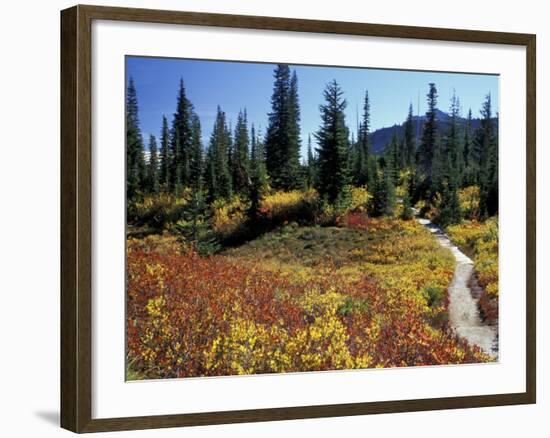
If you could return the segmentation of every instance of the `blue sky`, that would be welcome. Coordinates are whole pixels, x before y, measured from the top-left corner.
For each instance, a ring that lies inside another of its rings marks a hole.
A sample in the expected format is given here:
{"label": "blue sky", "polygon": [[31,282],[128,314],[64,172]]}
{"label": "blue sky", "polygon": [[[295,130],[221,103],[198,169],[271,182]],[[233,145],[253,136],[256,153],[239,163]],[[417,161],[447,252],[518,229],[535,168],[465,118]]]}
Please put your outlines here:
{"label": "blue sky", "polygon": [[[202,127],[203,143],[206,148],[214,122],[217,105],[221,106],[234,126],[239,110],[246,108],[249,122],[265,133],[273,85],[274,64],[139,57],[126,57],[126,78],[133,77],[137,90],[141,128],[147,143],[150,133],[158,138],[163,114],[171,121],[175,108],[180,77],[184,80],[187,94],[200,118]],[[403,122],[407,114],[409,103],[413,104],[415,113],[425,114],[428,83],[435,82],[438,92],[438,108],[447,112],[454,89],[460,100],[463,114],[471,108],[476,118],[485,95],[491,93],[495,112],[498,107],[498,76],[490,75],[357,68],[290,65],[297,72],[301,114],[302,152],[306,148],[308,134],[316,131],[320,123],[319,105],[323,102],[322,91],[329,81],[335,78],[342,88],[347,102],[346,121],[351,131],[355,133],[357,124],[357,111],[361,117],[364,94],[368,88],[371,105],[371,131]]]}

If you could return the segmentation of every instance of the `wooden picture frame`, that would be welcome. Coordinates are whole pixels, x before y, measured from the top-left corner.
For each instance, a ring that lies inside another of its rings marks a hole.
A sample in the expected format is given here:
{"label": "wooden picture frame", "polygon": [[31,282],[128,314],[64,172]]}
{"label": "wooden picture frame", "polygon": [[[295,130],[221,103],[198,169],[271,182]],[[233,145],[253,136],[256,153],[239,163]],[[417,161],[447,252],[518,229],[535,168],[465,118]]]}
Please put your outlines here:
{"label": "wooden picture frame", "polygon": [[[535,150],[536,128],[536,35],[526,34],[310,20],[282,18],[89,6],[80,5],[61,11],[61,427],[76,432],[91,432],[311,418],[523,404],[535,403],[536,399],[536,233],[536,163]],[[92,419],[92,211],[92,159],[91,152],[92,130],[92,92],[91,88],[92,42],[91,27],[93,20],[106,20],[303,32],[482,43],[525,46],[526,50],[526,116],[527,174],[526,299],[526,391],[520,393],[326,405],[169,415]]]}

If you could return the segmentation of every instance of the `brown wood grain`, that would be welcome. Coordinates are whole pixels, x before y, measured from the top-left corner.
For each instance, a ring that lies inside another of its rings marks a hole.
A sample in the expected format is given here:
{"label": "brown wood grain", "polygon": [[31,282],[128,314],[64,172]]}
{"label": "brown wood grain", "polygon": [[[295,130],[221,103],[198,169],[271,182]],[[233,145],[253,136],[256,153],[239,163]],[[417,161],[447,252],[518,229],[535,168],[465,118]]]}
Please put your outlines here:
{"label": "brown wood grain", "polygon": [[[536,399],[536,195],[536,156],[535,152],[536,132],[536,35],[526,34],[342,22],[156,10],[86,6],[79,5],[61,12],[61,426],[75,432],[89,432],[296,419],[492,406],[535,403]],[[91,20],[111,20],[320,33],[516,45],[525,46],[527,55],[527,138],[527,238],[526,251],[527,257],[526,392],[522,393],[328,405],[154,416],[101,419],[92,419],[92,287],[92,219],[91,76]]]}

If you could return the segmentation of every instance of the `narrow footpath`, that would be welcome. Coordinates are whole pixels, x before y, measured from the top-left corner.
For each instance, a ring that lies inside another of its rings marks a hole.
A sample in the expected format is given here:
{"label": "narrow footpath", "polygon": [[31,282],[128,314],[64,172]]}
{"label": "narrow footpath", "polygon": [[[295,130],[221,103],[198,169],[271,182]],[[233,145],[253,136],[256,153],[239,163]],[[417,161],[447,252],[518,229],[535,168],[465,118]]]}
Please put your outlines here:
{"label": "narrow footpath", "polygon": [[498,327],[483,324],[480,316],[478,307],[479,291],[474,275],[474,262],[457,248],[440,228],[427,219],[417,218],[417,221],[430,231],[441,246],[450,250],[455,258],[456,264],[454,276],[448,290],[449,298],[449,322],[459,337],[466,339],[469,344],[479,346],[484,352],[493,356],[498,356]]}

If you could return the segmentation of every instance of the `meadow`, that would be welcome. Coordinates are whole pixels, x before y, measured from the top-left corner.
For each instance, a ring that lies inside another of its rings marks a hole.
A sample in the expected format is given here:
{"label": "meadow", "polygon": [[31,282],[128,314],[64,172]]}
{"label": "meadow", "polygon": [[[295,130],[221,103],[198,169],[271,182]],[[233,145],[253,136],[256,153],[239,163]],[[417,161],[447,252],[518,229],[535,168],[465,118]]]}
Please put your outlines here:
{"label": "meadow", "polygon": [[[260,210],[265,217],[280,223],[275,229],[245,243],[205,256],[198,255],[195,245],[168,232],[138,239],[129,237],[127,244],[128,287],[127,310],[129,378],[158,378],[227,375],[469,363],[493,360],[476,347],[458,339],[448,327],[446,290],[453,276],[454,260],[449,251],[438,246],[428,231],[414,220],[369,217],[360,204],[370,199],[365,190],[356,193],[354,209],[328,221],[324,211],[309,225],[287,220],[315,200],[315,193],[277,193],[265,199]],[[212,221],[220,236],[239,232],[245,221],[234,201],[218,207]],[[471,232],[464,237],[464,245],[476,239]],[[480,282],[486,286],[485,277],[480,275]]]}

